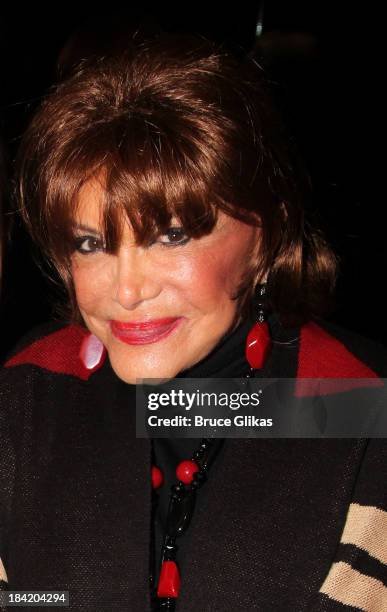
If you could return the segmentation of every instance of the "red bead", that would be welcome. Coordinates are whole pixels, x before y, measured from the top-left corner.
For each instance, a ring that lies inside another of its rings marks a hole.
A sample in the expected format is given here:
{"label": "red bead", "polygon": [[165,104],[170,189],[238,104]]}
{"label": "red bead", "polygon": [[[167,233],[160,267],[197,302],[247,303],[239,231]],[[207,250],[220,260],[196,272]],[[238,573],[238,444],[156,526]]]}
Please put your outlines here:
{"label": "red bead", "polygon": [[151,473],[152,487],[155,489],[159,488],[163,483],[163,474],[161,470],[156,466],[152,466]]}
{"label": "red bead", "polygon": [[191,460],[185,460],[179,463],[176,469],[176,473],[178,480],[183,482],[185,484],[189,484],[192,482],[194,474],[200,470],[199,466],[195,462]]}
{"label": "red bead", "polygon": [[175,562],[173,561],[164,561],[161,568],[158,586],[157,594],[159,598],[170,597],[177,598],[179,594],[180,584],[180,578],[179,571]]}
{"label": "red bead", "polygon": [[253,369],[258,369],[262,368],[270,348],[271,342],[268,325],[265,321],[260,323],[256,323],[249,333],[246,340],[246,350],[245,352],[247,361]]}

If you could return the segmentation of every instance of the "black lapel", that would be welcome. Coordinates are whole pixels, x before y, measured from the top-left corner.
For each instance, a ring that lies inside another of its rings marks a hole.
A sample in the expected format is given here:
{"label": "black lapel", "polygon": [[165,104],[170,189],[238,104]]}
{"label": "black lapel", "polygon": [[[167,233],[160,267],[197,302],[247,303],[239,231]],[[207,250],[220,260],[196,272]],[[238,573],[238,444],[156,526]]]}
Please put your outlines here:
{"label": "black lapel", "polygon": [[26,415],[26,429],[34,433],[20,442],[19,452],[21,471],[14,497],[20,501],[14,510],[10,538],[9,579],[13,589],[54,590],[69,590],[71,609],[111,611],[137,610],[146,611],[150,609],[149,581],[149,560],[151,509],[150,464],[150,440],[135,438],[135,398],[124,384],[117,384],[117,378],[104,366],[87,383],[53,375],[52,383],[36,390],[34,413]]}

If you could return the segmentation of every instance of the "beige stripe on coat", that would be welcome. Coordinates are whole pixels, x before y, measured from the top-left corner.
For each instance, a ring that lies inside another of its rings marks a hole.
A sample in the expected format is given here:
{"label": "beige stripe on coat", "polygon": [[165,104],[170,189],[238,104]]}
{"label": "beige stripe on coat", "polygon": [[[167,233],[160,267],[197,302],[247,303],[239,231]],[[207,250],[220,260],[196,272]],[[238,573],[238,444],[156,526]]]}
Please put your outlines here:
{"label": "beige stripe on coat", "polygon": [[387,612],[387,588],[378,580],[372,577],[367,576],[354,569],[348,564],[344,562],[338,562],[332,564],[331,568],[320,590],[323,593],[332,599],[343,604],[356,607],[367,612]]}
{"label": "beige stripe on coat", "polygon": [[[387,589],[382,582],[355,569],[348,563],[341,561],[333,563],[320,591],[334,600],[343,604],[356,607],[367,612],[387,612]],[[364,551],[383,564],[387,564],[387,512],[374,506],[368,506],[352,503],[349,508],[340,543],[353,545]]]}
{"label": "beige stripe on coat", "polygon": [[7,574],[2,561],[0,557],[0,580],[5,581],[3,582],[8,582]]}
{"label": "beige stripe on coat", "polygon": [[350,505],[346,521],[341,540],[345,544],[352,544],[364,550],[370,555],[387,565],[387,512],[374,506],[365,506],[354,503]]}

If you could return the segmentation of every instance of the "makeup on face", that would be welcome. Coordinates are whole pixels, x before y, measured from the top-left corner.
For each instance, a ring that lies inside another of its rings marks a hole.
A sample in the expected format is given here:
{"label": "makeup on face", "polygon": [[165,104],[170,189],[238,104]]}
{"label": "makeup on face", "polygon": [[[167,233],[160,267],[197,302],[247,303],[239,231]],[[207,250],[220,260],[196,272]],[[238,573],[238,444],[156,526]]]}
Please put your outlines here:
{"label": "makeup on face", "polygon": [[123,381],[133,384],[142,379],[160,378],[167,379],[192,366],[206,356],[235,323],[238,304],[234,294],[244,276],[253,252],[259,247],[259,228],[245,224],[220,212],[217,223],[211,233],[195,239],[186,235],[183,228],[177,226],[177,220],[172,220],[173,226],[163,235],[158,236],[151,245],[137,246],[129,223],[125,224],[119,247],[114,254],[106,252],[100,227],[102,186],[97,182],[90,181],[81,188],[74,233],[74,251],[70,262],[78,306],[85,323],[89,330],[100,339],[106,348],[113,369]]}
{"label": "makeup on face", "polygon": [[114,321],[110,321],[110,325],[112,333],[116,338],[125,343],[133,345],[148,344],[160,341],[175,330],[182,320],[182,317],[167,317],[167,318],[129,322]]}

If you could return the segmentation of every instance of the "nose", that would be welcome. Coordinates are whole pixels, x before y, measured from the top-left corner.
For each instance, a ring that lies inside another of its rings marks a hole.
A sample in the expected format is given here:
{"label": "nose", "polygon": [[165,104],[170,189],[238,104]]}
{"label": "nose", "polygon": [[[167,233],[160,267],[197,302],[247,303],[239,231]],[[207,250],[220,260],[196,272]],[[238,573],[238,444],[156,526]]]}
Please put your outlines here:
{"label": "nose", "polygon": [[146,249],[135,245],[125,245],[120,248],[116,256],[114,286],[113,294],[114,300],[127,310],[133,310],[143,301],[154,299],[161,291],[161,284],[159,280],[160,271],[154,270]]}

